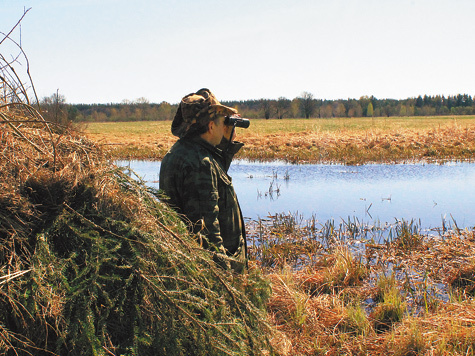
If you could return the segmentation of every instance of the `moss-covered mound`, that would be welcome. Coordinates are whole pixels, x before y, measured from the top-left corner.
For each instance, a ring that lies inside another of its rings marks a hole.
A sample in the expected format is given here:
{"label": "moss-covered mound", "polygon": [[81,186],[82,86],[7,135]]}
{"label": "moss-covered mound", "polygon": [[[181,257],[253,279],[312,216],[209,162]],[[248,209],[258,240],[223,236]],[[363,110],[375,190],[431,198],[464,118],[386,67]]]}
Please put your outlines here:
{"label": "moss-covered mound", "polygon": [[9,103],[0,107],[0,353],[43,355],[239,355],[271,353],[268,339],[269,331],[261,314],[270,288],[255,270],[244,276],[237,276],[216,267],[208,251],[201,249],[186,232],[178,217],[159,202],[154,192],[110,163],[95,144],[66,130],[57,134],[30,105]]}

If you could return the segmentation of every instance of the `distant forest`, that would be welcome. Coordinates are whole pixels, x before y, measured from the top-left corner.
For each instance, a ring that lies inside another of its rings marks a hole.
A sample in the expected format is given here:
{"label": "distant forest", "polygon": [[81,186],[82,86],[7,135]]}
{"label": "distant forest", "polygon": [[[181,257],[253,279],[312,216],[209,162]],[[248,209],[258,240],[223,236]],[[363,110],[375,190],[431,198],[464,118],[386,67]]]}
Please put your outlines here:
{"label": "distant forest", "polygon": [[[461,94],[454,96],[420,96],[401,100],[391,99],[378,99],[373,96],[364,96],[358,99],[336,100],[326,100],[314,98],[311,93],[305,92],[302,95],[291,100],[286,98],[237,101],[222,101],[224,105],[236,108],[242,116],[252,119],[315,118],[354,117],[426,116],[445,115],[475,115],[475,104],[471,95]],[[68,104],[62,95],[57,93],[45,98],[41,101],[43,114],[47,120],[61,123],[76,122],[100,122],[172,120],[178,105],[165,102],[159,103],[151,103],[144,98],[115,104]]]}

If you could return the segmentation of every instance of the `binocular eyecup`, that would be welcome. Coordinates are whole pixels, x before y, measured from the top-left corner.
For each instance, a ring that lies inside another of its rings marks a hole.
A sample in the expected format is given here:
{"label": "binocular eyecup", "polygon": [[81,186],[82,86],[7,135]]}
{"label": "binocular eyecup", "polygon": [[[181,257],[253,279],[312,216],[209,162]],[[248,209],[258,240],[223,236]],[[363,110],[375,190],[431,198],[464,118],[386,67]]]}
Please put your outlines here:
{"label": "binocular eyecup", "polygon": [[239,116],[226,116],[225,119],[224,124],[228,126],[233,126],[243,128],[247,128],[250,126],[250,122],[248,119],[242,118]]}

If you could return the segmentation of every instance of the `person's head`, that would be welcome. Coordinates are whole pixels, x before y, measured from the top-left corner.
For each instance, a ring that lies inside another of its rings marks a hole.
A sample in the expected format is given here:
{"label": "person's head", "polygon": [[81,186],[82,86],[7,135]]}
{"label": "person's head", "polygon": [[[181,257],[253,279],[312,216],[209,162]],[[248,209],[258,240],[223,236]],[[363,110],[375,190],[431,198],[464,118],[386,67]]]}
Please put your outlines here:
{"label": "person's head", "polygon": [[198,92],[189,94],[182,99],[179,105],[177,112],[173,121],[171,130],[174,135],[179,137],[200,135],[212,144],[217,141],[219,136],[219,141],[215,145],[219,144],[223,136],[229,131],[228,136],[230,135],[231,129],[224,125],[224,117],[237,114],[237,110],[220,104],[214,95],[207,89],[200,89]]}
{"label": "person's head", "polygon": [[223,137],[225,137],[227,141],[232,141],[234,137],[230,137],[234,132],[234,131],[232,126],[225,125],[225,115],[219,114],[212,120],[210,120],[206,127],[207,130],[200,135],[202,138],[214,146],[219,145],[222,141]]}

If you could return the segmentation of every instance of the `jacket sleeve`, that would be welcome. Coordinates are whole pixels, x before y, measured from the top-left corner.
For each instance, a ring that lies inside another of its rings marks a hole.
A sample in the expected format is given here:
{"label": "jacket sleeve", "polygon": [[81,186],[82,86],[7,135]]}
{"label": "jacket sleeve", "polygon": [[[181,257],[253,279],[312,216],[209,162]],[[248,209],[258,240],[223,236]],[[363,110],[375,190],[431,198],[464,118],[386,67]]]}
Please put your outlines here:
{"label": "jacket sleeve", "polygon": [[200,232],[206,239],[204,248],[210,248],[206,243],[213,246],[220,252],[223,248],[223,241],[220,232],[220,227],[218,217],[219,211],[218,200],[219,196],[218,189],[218,172],[209,158],[205,158],[199,162],[198,166],[183,172],[184,176],[183,185],[183,212],[188,218],[193,225],[193,232],[196,233]]}

